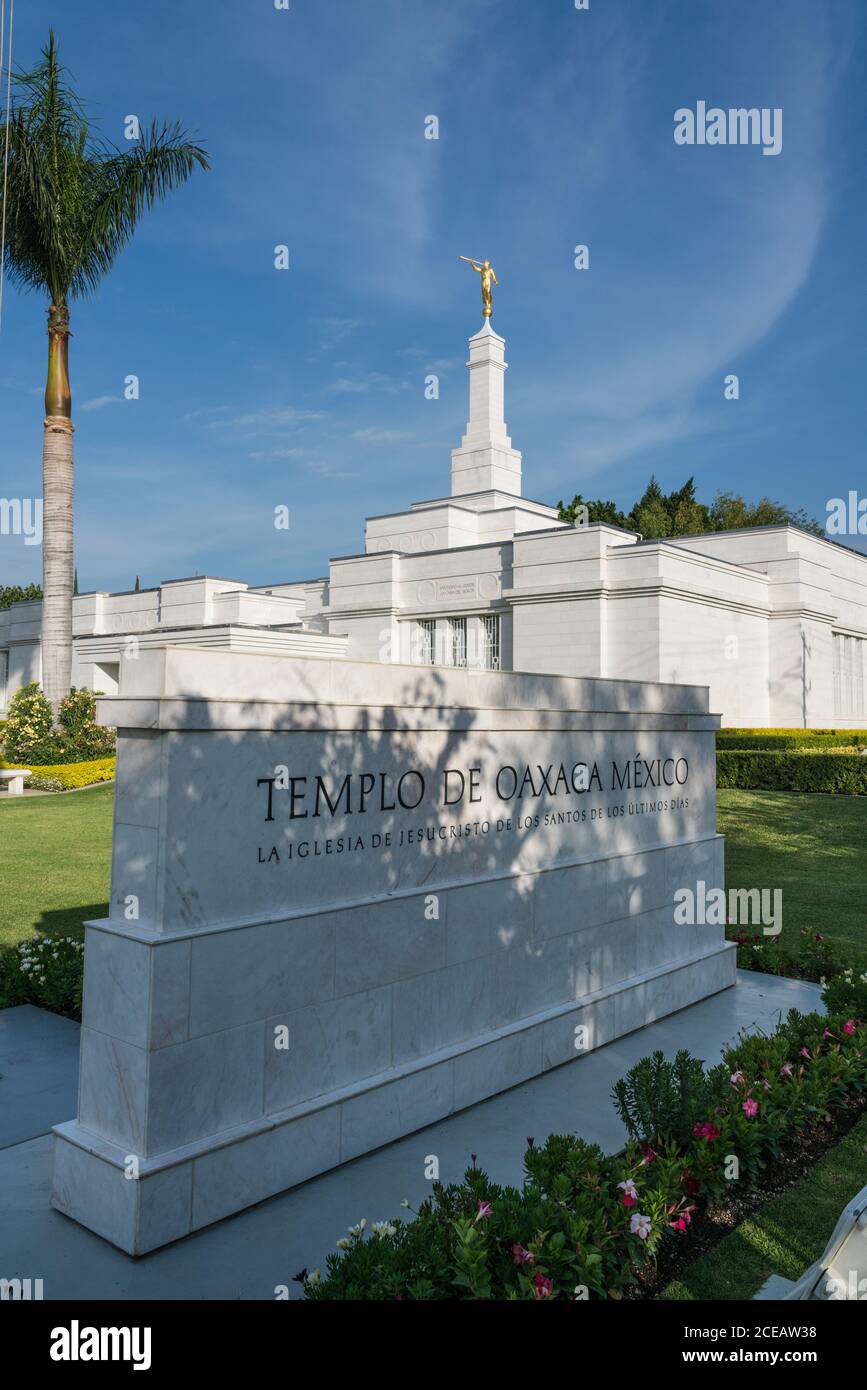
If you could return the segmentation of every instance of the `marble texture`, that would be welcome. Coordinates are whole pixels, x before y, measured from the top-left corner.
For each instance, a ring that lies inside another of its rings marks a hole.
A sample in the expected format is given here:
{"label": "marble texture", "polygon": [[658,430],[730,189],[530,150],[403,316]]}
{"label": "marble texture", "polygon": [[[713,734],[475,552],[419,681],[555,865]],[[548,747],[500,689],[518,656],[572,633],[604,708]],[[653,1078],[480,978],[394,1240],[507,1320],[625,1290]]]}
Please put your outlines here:
{"label": "marble texture", "polygon": [[[382,704],[415,673],[310,661],[283,672],[272,657],[168,649],[149,653],[114,706],[135,722],[121,730],[110,918],[88,925],[78,1118],[57,1130],[56,1206],[127,1250],[140,1254],[572,1059],[577,1030],[590,1050],[733,983],[735,957],[720,928],[683,927],[674,921],[674,892],[701,878],[709,888],[723,882],[722,841],[716,836],[713,725],[703,694],[689,690],[502,675],[475,681],[464,672],[438,686],[439,704]],[[628,768],[658,758],[683,759],[681,783],[664,795],[617,786]],[[582,762],[597,769],[595,781],[570,785],[570,769]],[[74,1197],[77,1183],[107,1189]],[[130,892],[139,898],[140,915],[127,912]],[[288,681],[300,699],[287,707],[284,701]],[[613,695],[630,708],[612,718]]]}

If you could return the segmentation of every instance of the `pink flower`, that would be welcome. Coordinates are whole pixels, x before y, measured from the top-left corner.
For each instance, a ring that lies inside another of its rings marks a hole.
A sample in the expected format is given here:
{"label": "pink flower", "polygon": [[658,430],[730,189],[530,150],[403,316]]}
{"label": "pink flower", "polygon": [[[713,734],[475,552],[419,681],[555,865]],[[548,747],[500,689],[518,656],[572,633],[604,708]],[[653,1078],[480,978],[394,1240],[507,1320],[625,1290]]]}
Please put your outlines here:
{"label": "pink flower", "polygon": [[809,1060],[811,1055],[809,1051],[805,1046],[800,1049],[799,1055],[803,1056]]}
{"label": "pink flower", "polygon": [[675,1221],[669,1222],[670,1228],[683,1232],[687,1229],[688,1222],[684,1215],[682,1215]]}
{"label": "pink flower", "polygon": [[763,1087],[766,1091],[770,1091],[771,1087],[769,1082],[765,1078],[762,1082]]}
{"label": "pink flower", "polygon": [[492,1207],[490,1203],[482,1200],[480,1200],[478,1204],[477,1220],[489,1217],[492,1213]]}
{"label": "pink flower", "polygon": [[701,1185],[699,1180],[692,1175],[690,1169],[685,1169],[681,1175],[681,1179],[689,1195],[698,1195]]}
{"label": "pink flower", "polygon": [[534,1296],[538,1299],[550,1297],[553,1291],[553,1280],[545,1276],[539,1272],[534,1277]]}
{"label": "pink flower", "polygon": [[730,1078],[731,1085],[735,1087],[745,1081],[744,1074],[740,1071],[735,1071]]}
{"label": "pink flower", "polygon": [[855,1018],[853,1018],[848,1020],[843,1026],[843,1032],[851,1037],[856,1031],[857,1026]]}
{"label": "pink flower", "polygon": [[693,1130],[694,1137],[704,1138],[709,1144],[720,1137],[720,1133],[711,1121],[696,1123]]}
{"label": "pink flower", "polygon": [[743,1102],[741,1107],[748,1118],[751,1118],[757,1115],[759,1108],[757,1101],[751,1098],[749,1098]]}
{"label": "pink flower", "polygon": [[651,1230],[651,1218],[645,1214],[636,1213],[632,1215],[630,1223],[630,1230],[633,1234],[637,1234],[642,1240],[647,1240]]}
{"label": "pink flower", "polygon": [[638,1195],[636,1186],[632,1178],[618,1184],[618,1188],[622,1190],[624,1194],[622,1201],[624,1206],[631,1207],[637,1204]]}
{"label": "pink flower", "polygon": [[514,1263],[517,1265],[534,1264],[535,1260],[534,1254],[520,1244],[516,1244],[512,1246],[513,1251]]}
{"label": "pink flower", "polygon": [[829,1029],[825,1028],[822,1035],[823,1040],[833,1038],[833,1033]]}
{"label": "pink flower", "polygon": [[649,1165],[651,1163],[657,1158],[657,1155],[650,1144],[646,1143],[642,1143],[641,1146],[643,1164]]}
{"label": "pink flower", "polygon": [[780,1077],[791,1077],[793,1073],[793,1069],[790,1063],[786,1062],[780,1069]]}

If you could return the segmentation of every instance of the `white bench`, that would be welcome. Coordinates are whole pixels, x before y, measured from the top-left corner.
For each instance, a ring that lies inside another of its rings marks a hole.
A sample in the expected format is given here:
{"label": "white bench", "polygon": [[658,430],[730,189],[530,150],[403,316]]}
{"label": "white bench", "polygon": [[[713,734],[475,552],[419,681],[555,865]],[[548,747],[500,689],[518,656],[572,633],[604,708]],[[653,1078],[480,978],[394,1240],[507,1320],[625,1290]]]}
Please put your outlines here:
{"label": "white bench", "polygon": [[0,770],[0,782],[7,784],[8,791],[10,795],[22,795],[24,790],[24,782],[27,777],[31,775],[29,769],[21,768]]}
{"label": "white bench", "polygon": [[863,1300],[867,1295],[867,1187],[863,1187],[845,1207],[822,1256],[795,1282],[775,1274],[770,1275],[753,1299],[764,1301],[824,1301]]}

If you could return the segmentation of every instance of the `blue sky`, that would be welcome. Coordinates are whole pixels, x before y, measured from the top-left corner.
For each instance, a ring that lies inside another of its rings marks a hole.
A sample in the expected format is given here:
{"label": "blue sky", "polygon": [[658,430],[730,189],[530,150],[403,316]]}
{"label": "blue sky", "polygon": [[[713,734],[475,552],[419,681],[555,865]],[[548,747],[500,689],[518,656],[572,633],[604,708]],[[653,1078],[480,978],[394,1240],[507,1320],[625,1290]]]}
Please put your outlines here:
{"label": "blue sky", "polygon": [[[178,119],[209,146],[214,166],[150,215],[94,299],[73,306],[72,375],[76,422],[76,556],[81,588],[126,588],[199,571],[261,583],[325,574],[328,557],[363,550],[363,518],[449,492],[450,453],[466,426],[466,338],[480,327],[478,280],[457,255],[490,256],[501,280],[493,325],[507,338],[507,417],[514,444],[523,451],[525,494],[552,503],[577,491],[631,504],[652,470],[667,489],[694,473],[702,499],[722,488],[769,496],[824,518],[827,498],[867,488],[865,477],[865,17],[860,0],[727,1],[594,0],[585,14],[569,0],[292,0],[286,13],[267,0],[152,0],[138,6],[83,0],[16,0],[15,55],[27,65],[54,24],[64,60],[100,131],[120,144],[126,115]],[[43,303],[8,290],[0,353],[0,495],[38,496],[45,344]],[[758,147],[677,147],[673,111],[704,99],[709,105],[783,108],[783,153],[766,158]],[[39,579],[39,549],[0,537],[0,583]],[[741,400],[724,400],[723,377],[740,375]],[[573,269],[575,244],[590,245],[590,270]],[[141,399],[123,401],[124,377],[139,375]],[[440,400],[424,399],[427,372],[441,375]],[[273,529],[274,506],[290,507],[289,532]],[[290,246],[290,270],[274,270],[274,246]],[[440,118],[440,140],[423,139],[428,114]]]}

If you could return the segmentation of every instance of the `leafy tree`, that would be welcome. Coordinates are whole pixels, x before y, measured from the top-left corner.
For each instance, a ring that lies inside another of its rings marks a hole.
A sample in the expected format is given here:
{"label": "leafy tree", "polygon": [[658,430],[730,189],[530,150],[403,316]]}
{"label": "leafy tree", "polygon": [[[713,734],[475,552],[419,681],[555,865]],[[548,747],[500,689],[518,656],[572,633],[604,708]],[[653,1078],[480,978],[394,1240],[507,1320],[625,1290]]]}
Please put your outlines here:
{"label": "leafy tree", "polygon": [[629,529],[636,530],[647,538],[661,538],[672,534],[672,524],[665,498],[655,477],[652,475],[644,494],[634,507],[629,518]]}
{"label": "leafy tree", "polygon": [[0,586],[0,610],[15,603],[38,600],[42,599],[42,590],[36,583],[25,586],[16,585]]}
{"label": "leafy tree", "polygon": [[560,519],[575,525],[602,522],[641,533],[646,538],[695,535],[720,531],[771,525],[792,524],[819,536],[825,536],[824,528],[803,509],[792,510],[765,497],[752,504],[735,493],[718,491],[710,506],[697,500],[693,478],[689,478],[682,487],[666,495],[652,475],[645,491],[629,512],[624,514],[612,500],[587,500],[577,493],[570,504],[558,503]]}
{"label": "leafy tree", "polygon": [[565,505],[562,500],[558,503],[560,518],[573,525],[585,523],[604,523],[625,529],[628,525],[628,519],[613,501],[600,499],[594,500],[585,499],[581,494],[576,494],[570,504]]}
{"label": "leafy tree", "polygon": [[790,523],[823,537],[824,529],[819,522],[808,516],[804,509],[792,510],[765,497],[754,504],[746,503],[744,498],[730,492],[718,491],[709,512],[709,530],[715,531]]}
{"label": "leafy tree", "polygon": [[73,427],[68,365],[70,301],[94,292],[132,236],[145,211],[189,179],[195,169],[210,167],[206,150],[188,140],[178,125],[152,125],[137,143],[123,150],[96,139],[80,100],[66,80],[53,30],[37,67],[14,77],[15,96],[7,126],[0,127],[0,146],[9,148],[8,178],[0,206],[5,213],[8,262],[12,283],[47,296],[49,344],[43,443],[43,577],[42,656],[43,683],[57,723],[61,701],[69,691],[71,674],[73,565]]}

